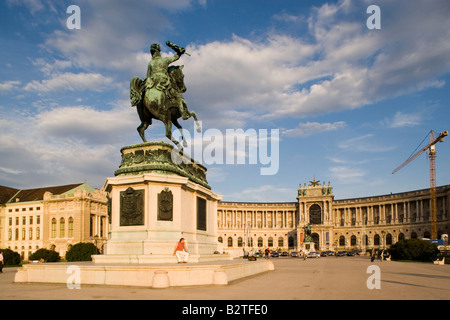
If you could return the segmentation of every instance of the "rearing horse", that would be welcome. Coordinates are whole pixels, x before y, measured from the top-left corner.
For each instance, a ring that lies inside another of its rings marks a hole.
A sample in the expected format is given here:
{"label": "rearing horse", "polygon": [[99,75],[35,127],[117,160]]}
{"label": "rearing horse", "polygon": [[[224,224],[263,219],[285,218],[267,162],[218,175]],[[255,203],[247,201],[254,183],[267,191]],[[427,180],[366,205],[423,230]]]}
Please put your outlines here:
{"label": "rearing horse", "polygon": [[[146,89],[150,90],[149,94],[145,94],[145,82],[138,77],[133,77],[130,83],[130,98],[133,106],[136,106],[141,123],[137,129],[143,141],[147,142],[145,135],[145,131],[152,123],[152,119],[160,120],[164,123],[166,131],[166,137],[169,139],[181,150],[183,149],[179,142],[174,139],[172,135],[172,123],[180,130],[183,141],[183,146],[186,147],[187,143],[183,134],[182,128],[177,119],[181,117],[186,120],[193,116],[195,121],[198,133],[202,130],[194,111],[188,111],[186,103],[181,94],[186,91],[184,80],[184,75],[182,71],[183,66],[171,66],[168,68],[171,84],[171,98],[163,94],[158,90],[154,88]],[[148,96],[155,97],[149,99]]]}

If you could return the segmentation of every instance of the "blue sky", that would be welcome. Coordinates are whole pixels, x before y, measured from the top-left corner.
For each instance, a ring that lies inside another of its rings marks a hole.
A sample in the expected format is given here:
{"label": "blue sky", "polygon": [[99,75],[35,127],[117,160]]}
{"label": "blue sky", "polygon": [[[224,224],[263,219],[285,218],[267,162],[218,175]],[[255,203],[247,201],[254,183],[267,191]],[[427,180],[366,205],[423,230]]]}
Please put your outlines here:
{"label": "blue sky", "polygon": [[[208,183],[226,201],[295,201],[297,187],[313,179],[332,184],[335,198],[340,199],[401,192],[429,187],[429,167],[427,155],[423,155],[394,175],[392,171],[406,160],[431,130],[437,133],[450,129],[450,3],[446,0],[359,1],[233,0],[165,0],[138,1],[100,0],[95,1],[7,0],[0,4],[0,184],[21,189],[86,181],[94,187],[101,187],[120,165],[120,147],[141,142],[136,130],[139,122],[136,110],[129,104],[129,82],[132,76],[146,77],[150,43],[159,42],[166,56],[174,53],[163,44],[168,40],[185,47],[191,56],[183,56],[177,64],[183,64],[187,91],[184,95],[190,109],[195,111],[202,122],[203,130],[216,129],[224,133],[228,129],[279,129],[279,171],[274,175],[260,175],[261,164],[208,164]],[[437,185],[450,184],[450,141],[437,145]],[[371,30],[366,27],[367,6],[377,4],[381,10],[381,30]],[[67,8],[74,3],[81,9],[81,30],[67,29]],[[162,124],[155,122],[146,132],[147,139],[167,141]],[[193,135],[194,122],[190,118],[181,125]]]}

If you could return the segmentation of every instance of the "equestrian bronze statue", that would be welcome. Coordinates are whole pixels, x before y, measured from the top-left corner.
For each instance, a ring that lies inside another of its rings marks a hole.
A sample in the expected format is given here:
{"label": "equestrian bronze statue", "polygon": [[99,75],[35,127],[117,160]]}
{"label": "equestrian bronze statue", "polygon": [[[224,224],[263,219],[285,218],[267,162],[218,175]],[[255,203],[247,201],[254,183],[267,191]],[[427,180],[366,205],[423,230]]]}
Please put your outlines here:
{"label": "equestrian bronze statue", "polygon": [[164,122],[167,137],[182,151],[182,146],[172,135],[172,123],[180,130],[183,141],[183,146],[186,147],[187,145],[181,126],[178,122],[179,118],[186,120],[193,116],[196,123],[197,131],[200,132],[201,128],[196,115],[194,111],[189,111],[185,100],[181,94],[187,91],[184,82],[183,66],[170,66],[184,54],[186,54],[185,49],[167,41],[166,45],[175,51],[175,56],[162,58],[160,45],[155,43],[151,45],[150,50],[152,58],[148,65],[147,76],[143,81],[138,77],[133,77],[130,83],[130,97],[132,106],[136,106],[141,123],[137,129],[143,142],[147,142],[145,136],[145,131],[152,123],[152,119],[156,119]]}

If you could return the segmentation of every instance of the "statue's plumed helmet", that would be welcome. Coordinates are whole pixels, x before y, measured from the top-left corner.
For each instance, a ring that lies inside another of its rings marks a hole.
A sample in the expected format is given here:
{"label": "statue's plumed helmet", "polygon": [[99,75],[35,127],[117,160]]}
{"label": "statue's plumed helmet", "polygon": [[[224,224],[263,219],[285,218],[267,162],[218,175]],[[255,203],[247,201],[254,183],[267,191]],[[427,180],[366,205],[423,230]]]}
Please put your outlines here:
{"label": "statue's plumed helmet", "polygon": [[150,47],[150,51],[153,56],[153,53],[157,51],[158,52],[162,51],[161,50],[160,45],[156,43],[153,43]]}

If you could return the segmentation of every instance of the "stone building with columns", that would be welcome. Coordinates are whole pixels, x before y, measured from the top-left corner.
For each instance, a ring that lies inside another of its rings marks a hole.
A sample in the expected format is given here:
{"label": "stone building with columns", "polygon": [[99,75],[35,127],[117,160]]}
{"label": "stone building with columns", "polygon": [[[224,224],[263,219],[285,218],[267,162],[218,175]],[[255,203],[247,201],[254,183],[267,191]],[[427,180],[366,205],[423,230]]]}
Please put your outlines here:
{"label": "stone building with columns", "polygon": [[[288,251],[298,251],[302,248],[305,225],[309,223],[311,227],[311,234],[317,251],[364,250],[375,248],[387,248],[399,240],[413,238],[431,238],[430,190],[426,189],[393,194],[351,199],[335,200],[331,184],[319,184],[319,181],[312,180],[310,184],[298,187],[297,201],[281,203],[218,202],[218,223],[219,239],[223,244],[223,250],[241,256],[243,251],[266,249]],[[437,187],[437,222],[438,238],[443,234],[448,234],[450,230],[450,185]]]}
{"label": "stone building with columns", "polygon": [[107,199],[104,191],[93,188],[85,183],[22,190],[0,186],[0,248],[9,249],[19,253],[22,259],[27,260],[32,253],[39,249],[44,248],[58,252],[62,258],[73,244],[81,242],[92,242],[100,248],[107,239],[109,228],[107,213]]}

